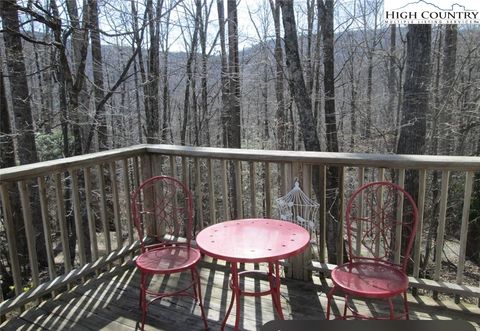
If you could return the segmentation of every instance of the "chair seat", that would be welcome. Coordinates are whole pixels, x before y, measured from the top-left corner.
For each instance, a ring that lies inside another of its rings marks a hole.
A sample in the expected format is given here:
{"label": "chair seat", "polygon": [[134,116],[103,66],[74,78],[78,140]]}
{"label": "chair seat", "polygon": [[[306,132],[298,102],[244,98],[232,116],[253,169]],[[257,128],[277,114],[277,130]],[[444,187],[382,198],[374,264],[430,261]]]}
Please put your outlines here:
{"label": "chair seat", "polygon": [[408,287],[408,277],[402,271],[397,268],[383,264],[368,262],[356,262],[354,263],[349,263],[336,267],[332,272],[331,277],[334,284],[342,288],[343,291],[354,295],[372,298],[384,298],[391,297],[404,292]]}
{"label": "chair seat", "polygon": [[162,273],[166,274],[170,273],[179,272],[190,268],[200,260],[201,254],[197,249],[185,246],[168,246],[151,250],[143,253],[137,258],[136,263],[137,267],[141,269],[142,271],[150,273]]}

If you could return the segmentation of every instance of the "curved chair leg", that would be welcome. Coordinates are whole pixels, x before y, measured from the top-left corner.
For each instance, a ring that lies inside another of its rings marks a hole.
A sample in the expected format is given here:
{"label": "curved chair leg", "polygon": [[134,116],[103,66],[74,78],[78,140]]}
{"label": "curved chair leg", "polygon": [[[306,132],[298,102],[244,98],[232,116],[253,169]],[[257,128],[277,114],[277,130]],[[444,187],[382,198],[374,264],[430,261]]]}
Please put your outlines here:
{"label": "curved chair leg", "polygon": [[141,318],[141,328],[139,328],[143,331],[146,318],[147,311],[147,307],[146,290],[146,283],[147,277],[148,276],[141,272],[140,298]]}
{"label": "curved chair leg", "polygon": [[392,298],[388,298],[389,308],[390,316],[390,320],[394,320],[395,319],[394,312],[394,308],[392,300]]}
{"label": "curved chair leg", "polygon": [[201,314],[204,324],[205,330],[209,329],[208,328],[208,325],[206,315],[204,309],[201,292],[201,288],[200,279],[197,269],[194,266],[191,270],[194,283],[193,285],[195,297],[199,304],[201,312]]}
{"label": "curved chair leg", "polygon": [[327,294],[327,306],[326,319],[329,320],[330,318],[331,301],[334,293],[336,289],[336,286],[334,286]]}
{"label": "curved chair leg", "polygon": [[343,320],[345,320],[347,315],[347,310],[349,306],[348,305],[349,296],[347,295],[345,295],[344,298],[344,305]]}
{"label": "curved chair leg", "polygon": [[403,294],[404,304],[405,319],[408,320],[409,320],[409,311],[407,297],[407,293],[406,290]]}

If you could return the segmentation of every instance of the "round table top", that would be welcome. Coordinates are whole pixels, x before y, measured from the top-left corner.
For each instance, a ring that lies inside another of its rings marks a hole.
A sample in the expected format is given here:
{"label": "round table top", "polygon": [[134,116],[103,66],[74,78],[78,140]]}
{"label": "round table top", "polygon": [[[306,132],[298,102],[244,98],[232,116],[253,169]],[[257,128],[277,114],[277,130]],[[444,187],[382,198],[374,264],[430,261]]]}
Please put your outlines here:
{"label": "round table top", "polygon": [[209,256],[231,262],[274,262],[284,258],[293,256],[301,252],[306,248],[310,241],[310,235],[308,231],[296,224],[286,221],[267,219],[242,219],[219,223],[208,227],[199,232],[196,238],[197,244],[201,251]]}

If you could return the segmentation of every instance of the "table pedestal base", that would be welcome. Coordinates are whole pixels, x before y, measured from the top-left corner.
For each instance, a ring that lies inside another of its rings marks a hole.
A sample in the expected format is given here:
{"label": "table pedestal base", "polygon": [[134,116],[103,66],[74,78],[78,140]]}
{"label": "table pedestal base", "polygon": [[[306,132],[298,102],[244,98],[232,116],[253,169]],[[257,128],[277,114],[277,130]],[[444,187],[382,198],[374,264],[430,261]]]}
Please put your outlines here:
{"label": "table pedestal base", "polygon": [[223,331],[226,325],[226,323],[233,307],[234,302],[236,302],[236,314],[234,330],[236,331],[239,329],[240,313],[240,300],[241,296],[251,296],[258,297],[271,294],[273,305],[280,319],[284,320],[284,316],[282,311],[280,297],[280,286],[279,263],[277,262],[268,264],[269,271],[266,273],[270,288],[269,290],[257,292],[252,292],[242,291],[240,288],[240,277],[253,273],[265,273],[257,270],[251,271],[246,271],[238,272],[238,263],[231,262],[231,274],[230,287],[232,290],[232,297],[224,319],[221,325],[221,330]]}

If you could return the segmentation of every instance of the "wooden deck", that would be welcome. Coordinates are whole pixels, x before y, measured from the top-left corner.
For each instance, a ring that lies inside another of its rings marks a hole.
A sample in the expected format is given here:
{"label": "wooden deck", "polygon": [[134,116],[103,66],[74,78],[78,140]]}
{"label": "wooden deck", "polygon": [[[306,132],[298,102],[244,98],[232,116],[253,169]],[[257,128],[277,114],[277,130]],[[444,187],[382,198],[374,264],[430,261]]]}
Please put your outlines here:
{"label": "wooden deck", "polygon": [[[54,298],[43,302],[37,307],[27,310],[19,316],[12,318],[0,326],[1,330],[36,330],[40,329],[55,330],[65,329],[84,330],[128,330],[137,329],[140,312],[138,308],[139,274],[130,262],[122,267],[115,267],[113,271],[99,276],[75,287],[71,290]],[[282,306],[286,319],[325,319],[326,295],[329,283],[314,275],[313,282],[306,282],[282,279]],[[198,306],[190,299],[165,299],[150,306],[145,330],[202,330],[202,323]],[[230,298],[227,269],[223,263],[206,259],[200,266],[204,299],[210,330],[220,330],[220,321],[224,315]],[[431,320],[452,319],[461,319],[469,321],[480,331],[480,309],[474,305],[456,304],[450,301],[438,301],[422,296],[415,297],[409,296],[411,319]],[[270,296],[259,298],[248,297],[242,301],[242,317],[240,325],[242,330],[257,330],[265,323],[275,318]],[[173,286],[183,281],[184,276],[165,278],[160,277],[152,280],[151,287],[162,288]],[[373,314],[384,312],[385,308],[371,302],[355,301],[356,308],[363,311],[367,310]],[[266,287],[267,283],[262,279],[247,278],[244,283],[245,288],[258,289]],[[343,312],[343,298],[338,298],[333,306],[333,313]],[[234,321],[234,310],[228,322],[230,331]]]}

